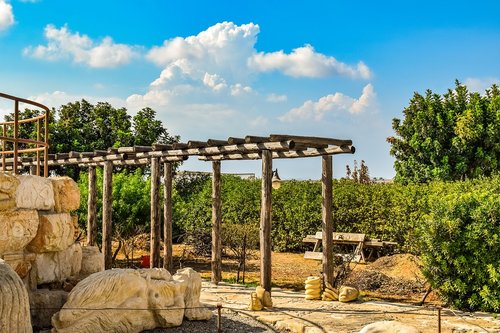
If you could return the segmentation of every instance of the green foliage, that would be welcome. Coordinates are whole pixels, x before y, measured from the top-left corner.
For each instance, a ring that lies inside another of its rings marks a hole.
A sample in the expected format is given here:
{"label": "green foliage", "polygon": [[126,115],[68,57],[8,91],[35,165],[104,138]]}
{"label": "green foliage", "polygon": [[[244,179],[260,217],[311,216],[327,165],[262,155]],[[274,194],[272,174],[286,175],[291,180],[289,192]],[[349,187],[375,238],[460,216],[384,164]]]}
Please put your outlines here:
{"label": "green foliage", "polygon": [[458,180],[471,179],[483,175],[488,176],[500,169],[500,143],[498,139],[500,135],[500,91],[495,84],[482,96],[477,93],[470,93],[466,87],[457,81],[454,89],[441,96],[428,90],[424,96],[415,93],[408,107],[403,110],[404,120],[394,118],[392,126],[397,136],[386,139],[392,145],[391,152],[395,159],[396,180],[403,183],[414,182],[426,182],[432,180]]}
{"label": "green foliage", "polygon": [[429,212],[426,216],[420,229],[422,258],[424,265],[424,273],[431,283],[449,303],[460,309],[478,310],[500,312],[500,267],[498,259],[500,255],[500,177],[496,176],[491,178],[450,184],[442,183],[432,184],[432,189],[429,198]]}

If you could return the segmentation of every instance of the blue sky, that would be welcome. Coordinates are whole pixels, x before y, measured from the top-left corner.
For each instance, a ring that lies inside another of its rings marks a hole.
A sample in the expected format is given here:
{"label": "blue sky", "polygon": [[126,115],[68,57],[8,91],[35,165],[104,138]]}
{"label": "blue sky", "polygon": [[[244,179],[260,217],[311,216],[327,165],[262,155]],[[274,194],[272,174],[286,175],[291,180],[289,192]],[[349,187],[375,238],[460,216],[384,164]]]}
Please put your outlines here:
{"label": "blue sky", "polygon": [[[372,176],[390,178],[394,177],[393,162],[385,137],[392,135],[391,118],[399,117],[415,91],[422,93],[427,89],[442,93],[454,86],[455,78],[467,84],[470,89],[482,92],[493,83],[500,83],[500,4],[496,1],[274,1],[134,1],[0,0],[0,92],[33,99],[53,107],[83,98],[92,102],[107,101],[118,107],[126,107],[132,115],[145,106],[152,107],[172,134],[180,135],[182,140],[224,139],[230,136],[285,134],[322,136],[353,140],[357,150],[355,155],[334,156],[335,177],[345,176],[345,165],[365,159]],[[281,178],[316,179],[322,174],[320,158],[297,160],[275,160]],[[260,172],[259,161],[222,163],[222,172]],[[185,163],[183,169],[209,171],[212,165],[192,159]],[[0,102],[0,114],[11,106]]]}

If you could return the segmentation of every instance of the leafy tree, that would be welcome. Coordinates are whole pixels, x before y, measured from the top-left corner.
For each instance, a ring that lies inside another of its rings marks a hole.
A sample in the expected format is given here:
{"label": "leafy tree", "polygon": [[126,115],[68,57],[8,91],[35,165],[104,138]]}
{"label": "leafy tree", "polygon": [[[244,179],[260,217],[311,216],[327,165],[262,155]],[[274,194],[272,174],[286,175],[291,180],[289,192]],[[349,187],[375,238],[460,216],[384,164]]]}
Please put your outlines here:
{"label": "leafy tree", "polygon": [[500,135],[500,91],[495,84],[482,96],[477,93],[470,93],[466,87],[457,81],[455,89],[449,91],[442,96],[428,90],[424,96],[415,93],[408,107],[404,109],[404,121],[394,117],[392,126],[397,135],[386,139],[392,145],[391,152],[395,159],[396,180],[405,183],[412,181],[417,182],[424,182],[436,179],[447,180],[455,180],[478,177],[480,175],[490,175],[500,167],[500,144],[498,139]]}
{"label": "leafy tree", "polygon": [[167,130],[163,125],[161,121],[156,119],[156,113],[153,109],[146,107],[139,111],[133,118],[133,132],[134,144],[139,146],[142,145],[150,145],[153,143],[170,144],[179,140],[178,136],[174,137],[170,136]]}

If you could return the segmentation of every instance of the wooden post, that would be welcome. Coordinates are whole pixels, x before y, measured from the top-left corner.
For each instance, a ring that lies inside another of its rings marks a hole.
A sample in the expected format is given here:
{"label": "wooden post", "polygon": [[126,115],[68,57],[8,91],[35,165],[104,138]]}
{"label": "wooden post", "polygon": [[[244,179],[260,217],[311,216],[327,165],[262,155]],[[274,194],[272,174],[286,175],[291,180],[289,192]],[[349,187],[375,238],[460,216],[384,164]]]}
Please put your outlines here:
{"label": "wooden post", "polygon": [[323,256],[322,261],[323,277],[325,282],[333,283],[333,230],[332,207],[332,156],[323,156],[322,159],[322,232]]}
{"label": "wooden post", "polygon": [[87,227],[87,246],[96,246],[96,211],[97,211],[96,204],[97,200],[96,199],[96,166],[92,166],[88,168],[88,203],[87,201],[88,206]]}
{"label": "wooden post", "polygon": [[103,218],[102,233],[102,249],[104,256],[104,265],[105,269],[112,269],[112,219],[112,179],[113,165],[111,161],[105,161],[104,164],[103,186],[102,213]]}
{"label": "wooden post", "polygon": [[260,285],[267,291],[271,292],[271,218],[272,214],[271,209],[272,174],[272,153],[268,150],[262,150],[262,179],[261,202],[260,236],[260,264],[261,268]]}
{"label": "wooden post", "polygon": [[150,223],[151,227],[150,244],[150,267],[160,267],[160,237],[161,227],[159,215],[159,194],[160,172],[159,157],[151,157],[151,182],[150,205],[151,206],[150,213]]}
{"label": "wooden post", "polygon": [[173,272],[173,260],[172,237],[172,227],[173,223],[172,212],[172,180],[173,182],[172,163],[164,163],[164,251],[163,268],[167,269],[169,272]]}
{"label": "wooden post", "polygon": [[221,165],[220,161],[215,161],[211,163],[213,168],[212,183],[212,246],[211,267],[212,271],[211,278],[211,283],[218,284],[222,279],[221,271],[222,267],[222,262],[221,255],[222,251],[221,230],[222,211],[221,208]]}

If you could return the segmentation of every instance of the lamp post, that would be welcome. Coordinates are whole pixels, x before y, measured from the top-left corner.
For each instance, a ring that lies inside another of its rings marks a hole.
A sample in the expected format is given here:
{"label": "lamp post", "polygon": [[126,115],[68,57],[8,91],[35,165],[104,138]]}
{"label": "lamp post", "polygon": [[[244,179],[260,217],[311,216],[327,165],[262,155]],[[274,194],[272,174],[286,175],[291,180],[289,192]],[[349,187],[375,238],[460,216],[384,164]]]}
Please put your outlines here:
{"label": "lamp post", "polygon": [[275,189],[279,189],[281,185],[281,180],[278,174],[278,170],[277,169],[272,172],[272,188]]}

